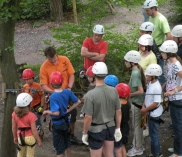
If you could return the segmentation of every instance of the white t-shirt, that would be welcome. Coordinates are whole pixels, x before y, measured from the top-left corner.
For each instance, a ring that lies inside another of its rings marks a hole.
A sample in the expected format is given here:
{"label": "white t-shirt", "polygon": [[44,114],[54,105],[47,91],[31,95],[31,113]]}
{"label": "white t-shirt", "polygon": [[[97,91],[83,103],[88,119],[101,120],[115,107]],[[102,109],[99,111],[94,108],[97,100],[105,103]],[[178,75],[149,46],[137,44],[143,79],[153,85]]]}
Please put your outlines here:
{"label": "white t-shirt", "polygon": [[[175,61],[177,62],[171,64],[170,61],[169,63],[168,61],[166,74],[167,78],[166,91],[170,91],[173,90],[178,87],[182,85],[182,81],[181,77],[176,74],[180,71],[182,71],[182,67],[179,61]],[[171,96],[169,96],[169,100],[171,101],[176,100],[181,100],[182,98],[182,91],[179,92]]]}
{"label": "white t-shirt", "polygon": [[[152,104],[154,103],[152,102],[156,102],[158,103],[158,107],[153,111],[150,111],[150,116],[153,117],[157,117],[161,116],[161,115],[163,111],[162,105],[160,105],[161,101],[161,97],[162,89],[160,84],[159,81],[157,81],[154,83],[149,82],[149,85],[148,83],[145,99],[145,106],[147,107],[151,105]],[[154,95],[154,94],[158,94],[159,95]],[[148,95],[151,94],[153,95]]]}

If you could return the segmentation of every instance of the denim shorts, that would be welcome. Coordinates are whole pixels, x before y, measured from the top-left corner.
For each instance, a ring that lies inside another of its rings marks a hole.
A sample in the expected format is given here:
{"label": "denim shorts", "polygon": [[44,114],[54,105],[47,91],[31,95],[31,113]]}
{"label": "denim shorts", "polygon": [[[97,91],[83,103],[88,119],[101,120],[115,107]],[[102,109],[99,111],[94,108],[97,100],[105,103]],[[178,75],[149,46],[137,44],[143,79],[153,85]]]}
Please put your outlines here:
{"label": "denim shorts", "polygon": [[121,140],[117,142],[114,142],[114,148],[118,148],[122,147],[122,140]]}
{"label": "denim shorts", "polygon": [[89,147],[94,150],[97,150],[101,148],[102,147],[105,140],[108,141],[114,141],[114,138],[115,126],[111,127],[110,127],[101,131],[102,132],[96,133],[88,132],[88,137]]}
{"label": "denim shorts", "polygon": [[55,149],[57,155],[60,155],[64,153],[67,148],[71,147],[70,136],[68,133],[68,125],[65,123],[64,123],[60,125],[53,125],[52,131],[53,141],[53,145]]}

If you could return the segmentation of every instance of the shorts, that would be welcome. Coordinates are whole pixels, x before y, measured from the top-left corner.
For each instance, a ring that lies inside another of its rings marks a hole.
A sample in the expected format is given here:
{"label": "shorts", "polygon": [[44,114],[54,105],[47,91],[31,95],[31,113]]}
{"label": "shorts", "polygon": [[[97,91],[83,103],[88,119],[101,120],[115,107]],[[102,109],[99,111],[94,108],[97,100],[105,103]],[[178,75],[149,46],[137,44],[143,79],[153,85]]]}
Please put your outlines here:
{"label": "shorts", "polygon": [[88,139],[89,147],[94,150],[98,150],[99,149],[103,146],[103,142],[106,140],[107,141],[114,141],[114,138],[115,126],[111,127],[107,128],[109,129],[105,129],[98,133],[96,133],[88,132]]}
{"label": "shorts", "polygon": [[60,125],[53,125],[52,131],[53,141],[53,145],[55,149],[57,155],[60,155],[64,153],[67,148],[71,147],[70,136],[70,134],[68,134],[68,125],[65,123],[64,123]]}
{"label": "shorts", "polygon": [[[33,157],[35,152],[35,145],[33,147],[29,146],[24,146],[18,145],[18,146],[20,150],[18,150],[18,152],[17,157],[24,157],[26,153],[27,156],[32,156]],[[26,136],[24,140],[26,144],[31,145],[35,144],[36,141],[37,140],[33,137],[35,136]],[[19,137],[18,139],[18,143],[21,143],[21,141]]]}
{"label": "shorts", "polygon": [[70,123],[75,123],[76,121],[77,113],[77,109],[76,108],[69,112],[71,114],[71,118]]}
{"label": "shorts", "polygon": [[118,148],[122,147],[122,140],[121,140],[117,142],[114,142],[114,148]]}

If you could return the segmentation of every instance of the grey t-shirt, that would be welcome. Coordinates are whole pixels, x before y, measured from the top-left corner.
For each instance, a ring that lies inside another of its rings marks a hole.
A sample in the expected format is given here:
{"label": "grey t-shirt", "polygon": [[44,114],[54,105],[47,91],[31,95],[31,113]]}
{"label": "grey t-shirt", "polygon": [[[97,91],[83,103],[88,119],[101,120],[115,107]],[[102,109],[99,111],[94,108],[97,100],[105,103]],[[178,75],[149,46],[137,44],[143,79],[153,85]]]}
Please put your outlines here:
{"label": "grey t-shirt", "polygon": [[[138,86],[142,86],[141,78],[141,74],[139,69],[134,69],[136,70],[132,70],[131,77],[129,82],[130,90],[131,88],[131,93],[136,92],[138,90]],[[131,98],[132,102],[139,103],[143,103],[144,101],[144,95],[137,95],[132,97]]]}
{"label": "grey t-shirt", "polygon": [[108,127],[115,126],[114,117],[115,119],[115,114],[116,110],[121,109],[121,107],[118,94],[115,88],[106,85],[102,85],[100,86],[96,86],[93,90],[89,91],[86,95],[82,112],[88,115],[92,116],[92,123],[96,124],[100,124],[101,125],[91,126],[89,129],[89,131],[94,132],[99,132],[106,128],[105,124],[103,123],[107,123]]}

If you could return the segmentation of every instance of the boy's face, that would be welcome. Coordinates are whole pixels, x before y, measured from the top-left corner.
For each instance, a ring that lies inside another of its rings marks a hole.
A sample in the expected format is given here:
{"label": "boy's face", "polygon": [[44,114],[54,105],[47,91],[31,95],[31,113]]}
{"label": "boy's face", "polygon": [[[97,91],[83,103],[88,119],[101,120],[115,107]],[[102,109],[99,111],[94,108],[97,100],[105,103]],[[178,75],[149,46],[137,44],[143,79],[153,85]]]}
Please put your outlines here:
{"label": "boy's face", "polygon": [[163,60],[167,60],[167,54],[163,52],[161,52],[161,53]]}
{"label": "boy's face", "polygon": [[28,79],[24,80],[26,81],[26,84],[32,85],[33,83],[33,78]]}
{"label": "boy's face", "polygon": [[141,36],[145,34],[147,34],[151,35],[152,32],[144,31],[145,30],[140,30],[139,36],[140,35]]}
{"label": "boy's face", "polygon": [[93,82],[93,77],[92,76],[88,76],[87,74],[87,78],[90,84],[91,83]]}
{"label": "boy's face", "polygon": [[152,77],[148,75],[146,75],[146,80],[147,82],[151,81]]}

